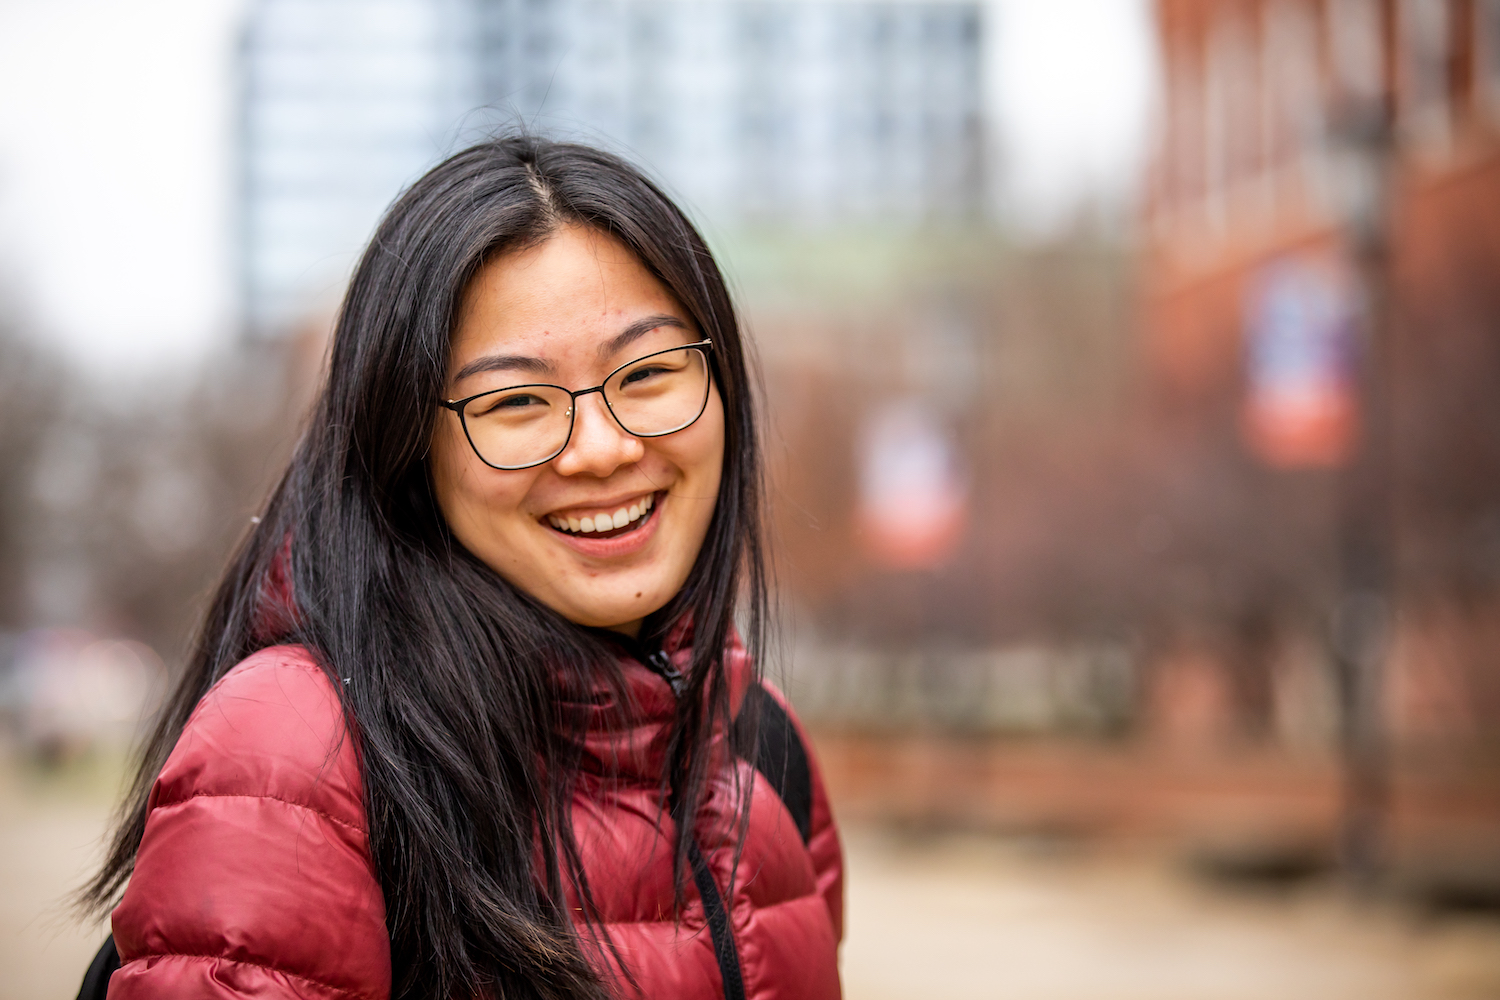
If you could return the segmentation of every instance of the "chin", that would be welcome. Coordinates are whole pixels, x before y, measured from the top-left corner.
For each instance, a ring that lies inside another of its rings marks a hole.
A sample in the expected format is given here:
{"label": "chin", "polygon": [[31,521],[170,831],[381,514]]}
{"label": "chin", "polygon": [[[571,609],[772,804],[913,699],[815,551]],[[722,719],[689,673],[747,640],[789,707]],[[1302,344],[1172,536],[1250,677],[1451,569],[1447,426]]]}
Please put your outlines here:
{"label": "chin", "polygon": [[610,587],[607,592],[595,595],[594,599],[572,600],[553,605],[555,610],[574,623],[587,627],[614,629],[633,625],[666,605],[676,590],[642,584],[626,584],[618,588]]}

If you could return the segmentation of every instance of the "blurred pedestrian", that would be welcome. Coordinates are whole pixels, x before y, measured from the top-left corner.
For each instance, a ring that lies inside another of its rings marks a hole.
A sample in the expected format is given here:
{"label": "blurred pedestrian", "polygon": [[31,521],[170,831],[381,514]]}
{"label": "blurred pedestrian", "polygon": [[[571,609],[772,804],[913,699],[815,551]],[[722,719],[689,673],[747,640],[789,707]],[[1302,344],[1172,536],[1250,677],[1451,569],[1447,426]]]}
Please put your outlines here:
{"label": "blurred pedestrian", "polygon": [[290,465],[216,591],[197,648],[155,732],[105,866],[85,892],[91,905],[110,905],[121,967],[109,981],[110,996],[608,997],[838,997],[842,851],[814,763],[782,697],[760,679],[768,599],[760,520],[761,470],[743,340],[721,274],[697,231],[659,190],[620,159],[586,147],[510,135],[455,154],[412,186],[389,209],[355,271],[337,323],[326,383]]}

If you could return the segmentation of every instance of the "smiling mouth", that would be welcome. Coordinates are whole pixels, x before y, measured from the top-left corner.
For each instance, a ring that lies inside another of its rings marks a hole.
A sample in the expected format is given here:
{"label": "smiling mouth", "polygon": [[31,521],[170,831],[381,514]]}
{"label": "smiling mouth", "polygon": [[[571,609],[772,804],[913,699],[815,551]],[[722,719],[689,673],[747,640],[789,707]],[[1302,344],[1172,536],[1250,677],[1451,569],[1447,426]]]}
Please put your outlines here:
{"label": "smiling mouth", "polygon": [[614,538],[638,529],[650,519],[657,506],[657,494],[648,494],[612,512],[599,512],[590,516],[547,515],[544,520],[552,529],[567,535],[598,538]]}

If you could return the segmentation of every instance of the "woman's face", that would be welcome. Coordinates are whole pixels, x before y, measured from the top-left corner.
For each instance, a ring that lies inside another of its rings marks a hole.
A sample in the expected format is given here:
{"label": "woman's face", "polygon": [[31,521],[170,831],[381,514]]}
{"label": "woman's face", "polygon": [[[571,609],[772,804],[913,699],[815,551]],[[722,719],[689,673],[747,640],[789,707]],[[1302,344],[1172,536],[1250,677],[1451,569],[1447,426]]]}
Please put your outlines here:
{"label": "woman's face", "polygon": [[[665,605],[684,584],[705,537],[718,494],[724,450],[724,409],[715,385],[700,418],[685,429],[655,439],[631,436],[612,416],[598,392],[576,398],[573,431],[565,450],[544,465],[507,472],[485,465],[469,444],[457,413],[441,408],[433,436],[432,471],[438,501],[450,528],[465,547],[511,583],[578,624],[636,633],[642,618]],[[574,390],[600,385],[613,370],[642,356],[703,339],[687,312],[629,250],[606,234],[569,225],[540,245],[496,258],[478,273],[465,294],[451,346],[445,398],[456,399],[521,384],[548,383]],[[621,528],[597,528],[624,519]]]}

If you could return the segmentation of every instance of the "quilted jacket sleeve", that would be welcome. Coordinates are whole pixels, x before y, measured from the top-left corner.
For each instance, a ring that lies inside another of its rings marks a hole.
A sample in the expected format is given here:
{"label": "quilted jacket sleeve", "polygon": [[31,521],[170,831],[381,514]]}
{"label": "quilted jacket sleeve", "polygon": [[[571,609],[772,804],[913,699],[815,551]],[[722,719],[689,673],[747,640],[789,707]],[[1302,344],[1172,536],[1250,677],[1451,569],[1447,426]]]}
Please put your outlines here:
{"label": "quilted jacket sleeve", "polygon": [[837,940],[843,941],[844,880],[842,847],[813,743],[785,695],[772,684],[766,682],[766,688],[783,707],[794,724],[808,755],[813,792],[810,832],[807,845],[813,861],[819,891],[828,906]]}
{"label": "quilted jacket sleeve", "polygon": [[390,990],[390,961],[382,895],[369,860],[359,767],[333,687],[304,649],[284,646],[260,651],[233,669],[199,704],[153,788],[143,838],[130,884],[111,921],[123,965],[110,982],[110,1000],[137,998],[293,997],[385,1000]]}

